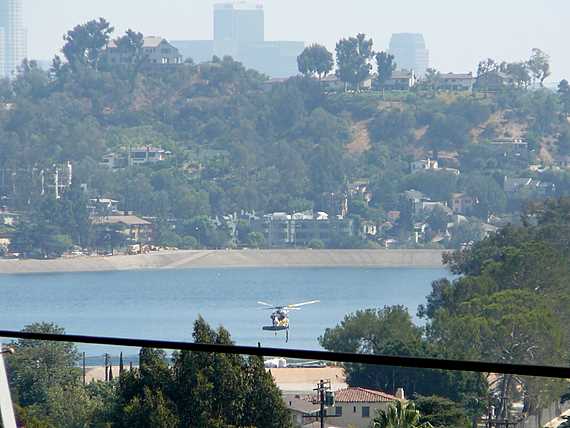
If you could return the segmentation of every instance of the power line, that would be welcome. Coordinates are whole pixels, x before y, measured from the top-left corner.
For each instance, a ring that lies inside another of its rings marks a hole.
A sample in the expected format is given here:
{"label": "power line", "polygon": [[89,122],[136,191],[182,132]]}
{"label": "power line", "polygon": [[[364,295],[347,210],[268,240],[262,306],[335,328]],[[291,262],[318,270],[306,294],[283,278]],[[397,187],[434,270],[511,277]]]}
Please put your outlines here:
{"label": "power line", "polygon": [[133,347],[140,348],[152,348],[174,350],[184,350],[196,352],[245,355],[254,356],[267,356],[308,360],[319,360],[333,362],[354,363],[412,368],[485,373],[499,373],[526,376],[570,379],[570,367],[537,365],[515,364],[430,358],[332,352],[324,351],[273,348],[230,345],[208,344],[160,340],[72,335],[63,335],[40,333],[0,330],[0,337],[28,340],[34,340]]}

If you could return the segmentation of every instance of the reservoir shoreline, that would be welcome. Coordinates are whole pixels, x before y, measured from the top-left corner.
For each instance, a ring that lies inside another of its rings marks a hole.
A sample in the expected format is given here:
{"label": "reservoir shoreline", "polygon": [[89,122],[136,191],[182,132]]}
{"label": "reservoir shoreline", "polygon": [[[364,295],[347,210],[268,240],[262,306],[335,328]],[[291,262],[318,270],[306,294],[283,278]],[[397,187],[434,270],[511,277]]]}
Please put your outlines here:
{"label": "reservoir shoreline", "polygon": [[290,268],[349,267],[376,268],[443,268],[442,256],[447,251],[437,250],[310,250],[306,249],[278,250],[251,250],[214,250],[168,251],[139,255],[119,255],[107,257],[95,256],[88,256],[56,259],[52,260],[0,260],[0,274],[14,275],[19,274],[30,274],[129,271],[135,270],[213,268]]}

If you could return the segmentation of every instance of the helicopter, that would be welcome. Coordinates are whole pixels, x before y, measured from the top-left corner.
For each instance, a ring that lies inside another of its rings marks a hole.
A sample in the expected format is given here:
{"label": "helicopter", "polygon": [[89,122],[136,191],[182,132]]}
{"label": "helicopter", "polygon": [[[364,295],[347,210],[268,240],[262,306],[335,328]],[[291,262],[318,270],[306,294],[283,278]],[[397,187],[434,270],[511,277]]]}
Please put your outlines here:
{"label": "helicopter", "polygon": [[274,331],[276,336],[279,331],[285,331],[286,335],[286,343],[288,342],[290,325],[288,316],[290,311],[295,310],[300,310],[302,306],[320,303],[319,299],[306,302],[294,304],[290,304],[281,306],[276,306],[270,303],[259,301],[257,303],[266,307],[261,309],[269,310],[273,310],[270,318],[272,322],[272,326],[264,326],[261,328],[265,331]]}

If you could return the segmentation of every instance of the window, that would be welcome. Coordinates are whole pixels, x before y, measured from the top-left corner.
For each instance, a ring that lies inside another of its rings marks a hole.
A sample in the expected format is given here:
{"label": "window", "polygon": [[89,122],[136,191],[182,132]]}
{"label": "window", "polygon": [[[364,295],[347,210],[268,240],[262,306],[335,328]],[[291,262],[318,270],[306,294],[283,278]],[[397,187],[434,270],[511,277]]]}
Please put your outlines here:
{"label": "window", "polygon": [[357,408],[355,405],[353,408],[353,412],[356,413],[357,412]]}
{"label": "window", "polygon": [[370,416],[370,407],[368,406],[363,406],[362,409],[362,417],[365,418],[369,418]]}
{"label": "window", "polygon": [[340,417],[342,416],[342,412],[343,410],[342,406],[336,406],[335,409],[335,415],[336,417]]}

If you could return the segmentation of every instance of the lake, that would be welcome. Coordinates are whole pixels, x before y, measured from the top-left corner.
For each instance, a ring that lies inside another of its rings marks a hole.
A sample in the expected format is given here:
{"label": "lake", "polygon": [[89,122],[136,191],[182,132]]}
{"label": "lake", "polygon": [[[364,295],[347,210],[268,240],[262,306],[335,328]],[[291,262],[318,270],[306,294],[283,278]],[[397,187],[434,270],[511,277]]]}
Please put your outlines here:
{"label": "lake", "polygon": [[[0,329],[18,330],[31,323],[41,321],[54,322],[65,328],[67,333],[78,334],[190,341],[193,322],[200,314],[213,326],[223,325],[229,330],[237,344],[276,347],[319,349],[317,338],[328,327],[334,327],[347,313],[366,308],[380,308],[386,305],[402,304],[408,307],[414,318],[418,307],[430,291],[432,280],[451,276],[445,269],[394,268],[225,268],[219,269],[164,270],[122,272],[24,275],[0,275]],[[260,300],[278,304],[296,303],[314,299],[322,300],[320,304],[306,307],[290,314],[291,327],[289,344],[285,343],[284,336],[262,331],[261,326],[270,324],[270,311],[260,309],[256,302]],[[136,350],[97,346],[79,346],[89,355],[99,355],[105,352],[117,353],[121,351],[134,354]]]}

